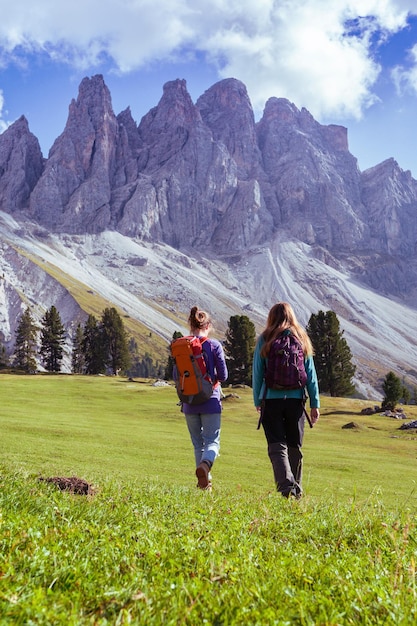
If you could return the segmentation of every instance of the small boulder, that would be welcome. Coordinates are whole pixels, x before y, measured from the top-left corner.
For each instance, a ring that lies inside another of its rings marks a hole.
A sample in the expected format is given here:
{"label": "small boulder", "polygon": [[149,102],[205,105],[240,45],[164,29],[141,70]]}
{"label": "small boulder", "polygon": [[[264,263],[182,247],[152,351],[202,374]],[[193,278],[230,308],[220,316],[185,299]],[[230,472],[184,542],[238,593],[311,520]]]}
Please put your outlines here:
{"label": "small boulder", "polygon": [[417,420],[414,420],[414,421],[403,424],[399,427],[400,430],[417,429]]}
{"label": "small boulder", "polygon": [[350,422],[341,427],[344,429],[355,429],[359,430],[361,427],[355,422]]}

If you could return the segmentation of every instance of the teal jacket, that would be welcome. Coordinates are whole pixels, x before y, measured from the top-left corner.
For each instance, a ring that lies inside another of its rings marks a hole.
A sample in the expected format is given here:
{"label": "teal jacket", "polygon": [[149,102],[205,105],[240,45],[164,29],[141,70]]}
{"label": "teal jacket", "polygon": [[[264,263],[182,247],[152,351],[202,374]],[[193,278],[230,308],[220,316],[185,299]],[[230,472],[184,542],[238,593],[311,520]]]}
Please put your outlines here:
{"label": "teal jacket", "polygon": [[[255,349],[254,354],[252,376],[252,381],[253,397],[255,406],[259,407],[263,399],[265,382],[264,377],[267,359],[261,356],[260,352],[264,342],[262,334],[258,340]],[[307,356],[304,362],[307,375],[307,382],[306,389],[310,404],[310,408],[320,408],[319,390],[316,370],[312,356]],[[298,398],[302,399],[304,394],[304,389],[282,390],[267,389],[266,399],[283,398]]]}

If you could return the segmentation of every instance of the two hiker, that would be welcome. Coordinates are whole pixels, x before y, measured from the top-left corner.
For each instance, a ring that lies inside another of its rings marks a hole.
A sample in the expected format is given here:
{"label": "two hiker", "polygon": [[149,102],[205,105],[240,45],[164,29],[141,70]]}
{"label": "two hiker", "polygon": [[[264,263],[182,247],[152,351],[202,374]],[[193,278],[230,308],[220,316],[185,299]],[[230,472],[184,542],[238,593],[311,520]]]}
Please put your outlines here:
{"label": "two hiker", "polygon": [[[292,308],[288,303],[280,302],[273,306],[269,312],[266,328],[258,339],[255,349],[253,365],[253,396],[255,406],[260,413],[260,422],[264,430],[277,489],[285,497],[301,498],[302,454],[301,450],[306,415],[311,426],[319,419],[319,392],[311,342],[306,332],[299,324]],[[219,453],[222,409],[220,383],[227,379],[228,373],[223,350],[219,341],[207,337],[212,327],[209,315],[193,306],[188,320],[191,335],[175,341],[171,344],[172,353],[176,361],[176,385],[194,449],[196,467],[197,485],[200,489],[211,490],[211,469]],[[306,390],[310,401],[310,418],[305,412]],[[187,386],[197,384],[198,390]],[[207,394],[204,385],[208,387]]]}

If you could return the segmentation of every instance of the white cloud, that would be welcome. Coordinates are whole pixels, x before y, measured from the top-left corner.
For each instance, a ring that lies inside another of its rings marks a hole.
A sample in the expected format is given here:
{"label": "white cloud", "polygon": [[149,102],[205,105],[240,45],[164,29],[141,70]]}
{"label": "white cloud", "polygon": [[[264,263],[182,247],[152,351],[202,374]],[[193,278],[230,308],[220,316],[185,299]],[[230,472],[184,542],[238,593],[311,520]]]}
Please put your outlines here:
{"label": "white cloud", "polygon": [[[346,1],[336,3],[332,0],[309,0],[298,2],[281,0],[269,14],[269,18],[254,36],[236,26],[228,30],[223,29],[214,33],[207,45],[213,56],[224,61],[220,69],[221,76],[238,76],[247,86],[256,109],[260,108],[269,95],[280,94],[301,105],[307,106],[316,117],[334,115],[360,117],[363,110],[376,100],[371,90],[381,70],[370,54],[371,34],[393,32],[404,26],[406,13],[397,9],[390,1]],[[355,20],[360,16],[372,16],[374,19],[362,19],[353,24],[355,29],[349,27],[349,20]]]}
{"label": "white cloud", "polygon": [[409,66],[399,65],[394,68],[391,73],[396,89],[397,93],[401,95],[405,92],[409,91],[417,93],[417,44],[410,49],[409,56],[410,62]]}
{"label": "white cloud", "polygon": [[143,67],[154,60],[167,60],[180,57],[184,50],[202,52],[218,69],[219,77],[237,77],[246,84],[255,109],[260,110],[268,97],[275,95],[289,98],[299,106],[307,106],[316,117],[333,115],[359,118],[361,114],[376,99],[372,90],[381,68],[371,56],[371,35],[382,37],[405,27],[407,12],[415,12],[414,0],[255,0],[109,0],[36,0],[21,0],[1,9],[0,36],[0,53],[3,59],[6,54],[42,51],[57,59],[66,61],[86,70],[99,68],[103,56],[112,59],[117,69],[126,72]]}

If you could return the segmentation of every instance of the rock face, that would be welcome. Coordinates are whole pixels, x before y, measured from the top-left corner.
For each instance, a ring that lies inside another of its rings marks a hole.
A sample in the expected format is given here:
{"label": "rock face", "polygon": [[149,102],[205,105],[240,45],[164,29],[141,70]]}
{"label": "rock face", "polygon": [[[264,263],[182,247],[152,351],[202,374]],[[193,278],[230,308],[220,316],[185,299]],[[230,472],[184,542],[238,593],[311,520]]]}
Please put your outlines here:
{"label": "rock face", "polygon": [[28,123],[26,117],[22,116],[0,136],[0,209],[12,214],[28,206],[29,200],[35,186],[39,180],[43,171],[44,162],[38,140],[29,130]]}
{"label": "rock face", "polygon": [[62,134],[53,144],[43,172],[29,199],[28,214],[48,229],[72,232],[97,232],[107,228],[111,220],[111,195],[113,182],[116,175],[116,154],[119,138],[118,123],[112,110],[110,94],[101,77],[96,77],[90,80],[85,78],[80,85],[78,100],[71,102],[67,124]]}
{"label": "rock face", "polygon": [[263,117],[257,127],[258,142],[262,155],[262,160],[270,188],[270,197],[266,204],[273,215],[276,226],[290,231],[293,236],[307,243],[320,245],[330,250],[350,250],[355,246],[362,246],[369,229],[364,218],[366,210],[361,201],[361,177],[356,160],[348,151],[346,129],[336,126],[323,126],[317,123],[305,109],[299,110],[287,100],[272,98],[266,104]]}
{"label": "rock face", "polygon": [[[342,126],[321,126],[306,109],[299,110],[286,99],[269,98],[262,119],[256,124],[245,86],[235,79],[224,80],[211,87],[193,104],[183,79],[166,83],[160,102],[144,116],[137,127],[128,109],[116,116],[112,109],[111,96],[101,75],[82,80],[77,100],[71,102],[67,123],[44,161],[37,140],[29,131],[27,121],[22,117],[0,136],[0,210],[29,217],[52,232],[95,233],[110,229],[145,240],[164,242],[178,249],[203,248],[220,254],[241,252],[269,240],[278,231],[306,243],[324,248],[332,254],[367,255],[367,263],[353,262],[357,272],[374,287],[384,289],[383,278],[387,274],[387,289],[393,289],[397,283],[391,260],[406,257],[406,284],[414,288],[416,271],[409,264],[416,254],[417,222],[414,218],[417,202],[417,182],[392,159],[362,173],[348,149],[347,132]],[[375,272],[368,267],[371,252],[374,265],[383,270]]]}

